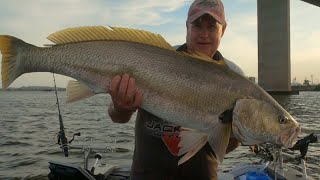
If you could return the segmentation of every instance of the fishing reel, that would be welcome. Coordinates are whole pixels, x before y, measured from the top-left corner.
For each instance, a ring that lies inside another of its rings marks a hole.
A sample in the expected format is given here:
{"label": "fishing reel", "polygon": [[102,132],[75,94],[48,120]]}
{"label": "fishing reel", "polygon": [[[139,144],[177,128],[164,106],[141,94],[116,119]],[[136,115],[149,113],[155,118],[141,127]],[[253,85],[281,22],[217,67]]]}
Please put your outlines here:
{"label": "fishing reel", "polygon": [[[72,138],[69,142],[68,140],[68,144],[71,144],[72,142],[75,138],[75,136],[81,136],[81,134],[79,131],[78,133],[74,133]],[[62,145],[61,142],[60,131],[57,135],[57,140],[58,138],[57,144]]]}
{"label": "fishing reel", "polygon": [[64,151],[65,157],[68,157],[68,153],[69,145],[67,145],[72,143],[72,142],[75,138],[75,136],[79,136],[81,135],[80,132],[76,133],[74,133],[72,138],[69,142],[67,139],[67,137],[64,130],[61,130],[57,133],[56,138],[58,140],[54,140],[56,144],[60,145],[60,148]]}

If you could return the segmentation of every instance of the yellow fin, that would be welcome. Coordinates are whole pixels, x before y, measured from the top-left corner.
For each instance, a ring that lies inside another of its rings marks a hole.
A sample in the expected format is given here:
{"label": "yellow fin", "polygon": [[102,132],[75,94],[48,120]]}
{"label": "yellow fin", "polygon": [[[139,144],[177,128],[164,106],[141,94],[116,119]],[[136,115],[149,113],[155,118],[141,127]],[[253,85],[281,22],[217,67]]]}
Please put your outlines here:
{"label": "yellow fin", "polygon": [[96,94],[88,87],[88,86],[83,83],[81,83],[78,81],[70,80],[72,81],[69,81],[66,89],[67,97],[67,103],[70,103],[78,101],[92,96]]}
{"label": "yellow fin", "polygon": [[19,69],[21,65],[20,66],[21,57],[20,59],[18,55],[20,49],[31,45],[28,44],[19,39],[12,36],[4,35],[0,35],[0,49],[2,56],[1,71],[2,81],[2,85],[3,89],[5,89],[17,78],[22,74],[21,70]]}
{"label": "yellow fin", "polygon": [[188,56],[202,60],[212,63],[214,63],[222,65],[226,65],[224,60],[223,59],[219,60],[214,60],[210,57],[204,54],[199,52],[189,51],[181,51],[181,53],[187,56]]}
{"label": "yellow fin", "polygon": [[110,27],[110,29],[102,26],[89,26],[91,27],[86,27],[70,28],[59,31],[49,35],[47,39],[57,44],[63,44],[90,41],[106,40],[107,41],[125,41],[145,44],[154,46],[170,50],[175,51],[175,50],[161,35],[142,30],[133,29],[117,27]]}

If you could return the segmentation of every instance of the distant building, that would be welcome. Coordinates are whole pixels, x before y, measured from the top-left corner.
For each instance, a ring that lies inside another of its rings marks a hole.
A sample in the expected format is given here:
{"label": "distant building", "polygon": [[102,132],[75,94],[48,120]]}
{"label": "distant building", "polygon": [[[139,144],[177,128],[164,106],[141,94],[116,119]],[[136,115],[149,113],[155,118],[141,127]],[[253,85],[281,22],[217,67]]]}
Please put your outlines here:
{"label": "distant building", "polygon": [[302,84],[297,82],[293,82],[292,81],[291,86],[302,86]]}
{"label": "distant building", "polygon": [[303,85],[308,86],[310,85],[310,81],[306,79],[305,79],[303,83]]}
{"label": "distant building", "polygon": [[257,82],[255,80],[257,79],[254,77],[248,77],[249,80],[255,83]]}

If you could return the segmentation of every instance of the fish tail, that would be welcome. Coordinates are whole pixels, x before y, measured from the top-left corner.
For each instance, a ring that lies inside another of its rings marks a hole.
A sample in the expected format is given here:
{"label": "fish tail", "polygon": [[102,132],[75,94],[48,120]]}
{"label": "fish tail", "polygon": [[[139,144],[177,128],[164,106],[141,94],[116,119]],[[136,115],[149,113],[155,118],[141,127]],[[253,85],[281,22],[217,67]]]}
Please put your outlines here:
{"label": "fish tail", "polygon": [[22,48],[28,46],[33,46],[29,44],[28,44],[21,40],[12,36],[4,35],[0,35],[0,49],[2,56],[1,72],[2,78],[2,86],[5,90],[16,78],[23,74],[19,67],[21,64],[20,59],[21,59],[18,55]]}

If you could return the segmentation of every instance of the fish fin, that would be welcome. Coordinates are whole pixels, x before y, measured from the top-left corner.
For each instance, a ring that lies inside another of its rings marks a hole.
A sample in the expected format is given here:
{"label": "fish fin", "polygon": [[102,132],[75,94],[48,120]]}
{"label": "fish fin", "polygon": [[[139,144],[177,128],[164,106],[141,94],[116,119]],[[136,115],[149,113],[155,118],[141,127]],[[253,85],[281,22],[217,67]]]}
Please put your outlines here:
{"label": "fish fin", "polygon": [[193,144],[191,148],[189,148],[188,152],[178,161],[178,165],[179,165],[185,162],[194,156],[208,141],[208,136],[206,135],[202,136],[201,136],[199,140],[194,145]]}
{"label": "fish fin", "polygon": [[29,46],[33,46],[19,39],[12,36],[4,35],[0,35],[0,50],[2,54],[1,74],[2,78],[2,87],[5,89],[16,79],[21,75],[23,74],[22,70],[20,69],[21,63],[20,64],[21,59],[18,55],[21,48]]}
{"label": "fish fin", "polygon": [[101,26],[88,26],[86,27],[68,28],[54,33],[48,36],[47,40],[48,39],[58,45],[59,44],[74,43],[78,42],[103,40],[110,41],[124,41],[140,43],[154,46],[170,50],[175,51],[175,50],[161,35],[142,30],[125,28],[117,27],[112,27],[108,28]]}
{"label": "fish fin", "polygon": [[178,165],[179,165],[185,162],[195,155],[206,143],[207,141],[207,135],[199,131],[191,130],[187,129],[183,129],[179,132],[175,133],[165,133],[162,138],[169,151],[170,151],[172,155],[179,156],[186,154],[179,160]]}
{"label": "fish fin", "polygon": [[184,54],[184,55],[199,59],[205,61],[212,63],[219,64],[219,65],[223,65],[227,66],[224,60],[223,59],[219,60],[213,60],[212,58],[205,54],[199,52],[193,51],[181,51],[180,53]]}
{"label": "fish fin", "polygon": [[96,94],[85,84],[78,81],[70,80],[72,81],[69,81],[66,89],[67,97],[67,103],[70,103],[78,101],[92,96]]}
{"label": "fish fin", "polygon": [[216,156],[219,163],[221,164],[225,155],[229,142],[229,141],[231,134],[231,123],[225,124],[220,122],[213,126],[215,128],[212,128],[207,131],[208,137],[208,141],[210,146],[215,153]]}

